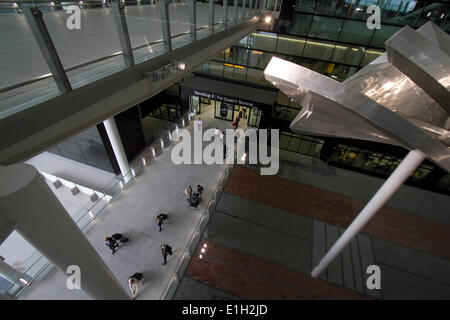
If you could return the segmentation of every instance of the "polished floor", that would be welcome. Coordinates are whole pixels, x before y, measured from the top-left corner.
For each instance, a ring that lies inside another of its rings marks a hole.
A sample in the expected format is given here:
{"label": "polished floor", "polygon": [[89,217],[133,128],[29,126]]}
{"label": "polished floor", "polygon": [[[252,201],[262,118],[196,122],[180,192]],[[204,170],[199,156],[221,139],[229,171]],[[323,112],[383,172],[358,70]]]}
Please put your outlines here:
{"label": "polished floor", "polygon": [[[311,170],[289,162],[283,162],[279,174],[275,176],[261,176],[256,168],[240,166],[235,167],[196,253],[176,294],[176,299],[362,299],[450,299],[450,252],[449,245],[450,217],[447,212],[450,205],[450,197],[403,185],[398,193],[377,215],[317,280],[310,276],[311,270],[344,230],[370,197],[371,192],[381,185],[383,180],[339,169],[332,175],[320,170]],[[366,284],[369,275],[366,268],[371,265],[379,265],[381,273],[381,290],[369,289]],[[206,247],[205,253],[199,252],[205,243]],[[364,190],[357,192],[351,191],[358,188]]]}
{"label": "polished floor", "polygon": [[[136,272],[143,272],[145,280],[139,299],[160,299],[171,280],[178,261],[182,259],[189,239],[200,219],[201,215],[225,169],[225,165],[174,165],[171,160],[171,152],[173,144],[164,149],[163,153],[154,159],[137,178],[133,180],[132,184],[126,187],[104,212],[96,218],[95,223],[85,235],[106,263],[114,275],[128,292],[127,278]],[[32,285],[30,292],[24,299],[91,299],[81,290],[69,290],[65,287],[66,276],[62,271],[54,269],[40,282]],[[205,189],[202,202],[196,211],[189,208],[185,199],[184,190],[187,185],[195,186],[200,183]],[[117,232],[122,233],[131,240],[120,248],[113,256],[110,249],[105,246],[103,238]],[[203,129],[218,127],[223,130],[231,125],[227,122],[213,118],[213,110],[211,108],[202,114]],[[171,245],[173,249],[173,256],[169,256],[167,265],[162,265],[163,258],[159,247],[163,242]],[[163,226],[163,231],[159,233],[154,218],[160,213],[166,213],[170,217]],[[192,131],[193,123],[186,128]]]}

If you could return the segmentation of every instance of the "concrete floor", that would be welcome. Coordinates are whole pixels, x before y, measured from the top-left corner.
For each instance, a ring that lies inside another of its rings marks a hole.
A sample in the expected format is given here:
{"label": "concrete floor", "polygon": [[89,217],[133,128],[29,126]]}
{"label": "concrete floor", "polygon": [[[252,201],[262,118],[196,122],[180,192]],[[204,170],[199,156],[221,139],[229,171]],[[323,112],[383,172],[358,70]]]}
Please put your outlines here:
{"label": "concrete floor", "polygon": [[[172,273],[186,246],[187,242],[200,218],[201,214],[209,200],[214,189],[225,169],[225,165],[174,165],[170,158],[172,144],[143,171],[111,204],[96,220],[95,224],[88,230],[86,236],[110,268],[122,285],[127,289],[127,278],[135,272],[143,272],[145,280],[143,290],[137,299],[159,299],[164,289],[171,277]],[[51,272],[41,281],[33,285],[26,299],[90,299],[81,290],[69,290],[65,288],[66,274],[56,269]],[[185,200],[184,190],[188,184],[194,186],[200,183],[205,189],[202,202],[197,210],[190,209]],[[119,232],[130,238],[130,242],[123,245],[113,256],[103,241],[104,236]],[[202,113],[203,129],[218,127],[223,130],[230,127],[230,122],[219,120],[213,118],[213,108]],[[163,242],[170,244],[173,248],[173,256],[168,256],[168,265],[162,266],[162,257],[159,247]],[[163,232],[158,232],[155,222],[155,216],[163,212],[169,215],[167,223],[163,225]],[[191,132],[194,125],[192,122],[188,128]]]}

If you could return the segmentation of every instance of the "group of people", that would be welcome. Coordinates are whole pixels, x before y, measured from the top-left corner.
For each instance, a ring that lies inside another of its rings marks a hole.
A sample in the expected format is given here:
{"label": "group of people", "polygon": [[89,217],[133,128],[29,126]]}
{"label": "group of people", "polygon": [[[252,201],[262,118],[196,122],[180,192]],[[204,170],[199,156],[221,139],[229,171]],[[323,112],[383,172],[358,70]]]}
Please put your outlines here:
{"label": "group of people", "polygon": [[185,189],[185,193],[187,201],[188,202],[190,207],[193,208],[197,208],[201,201],[202,197],[202,193],[204,189],[201,185],[197,185],[196,188],[195,192],[193,192],[193,190],[191,186],[190,185]]}

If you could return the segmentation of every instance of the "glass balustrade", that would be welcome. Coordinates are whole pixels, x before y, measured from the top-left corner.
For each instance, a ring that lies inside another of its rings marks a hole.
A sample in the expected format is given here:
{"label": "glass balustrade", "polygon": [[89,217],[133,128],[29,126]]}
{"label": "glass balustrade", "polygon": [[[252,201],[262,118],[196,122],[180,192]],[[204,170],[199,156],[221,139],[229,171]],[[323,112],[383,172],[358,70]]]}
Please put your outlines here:
{"label": "glass balustrade", "polygon": [[[71,1],[63,2],[39,1],[26,1],[0,2],[0,91],[0,119],[26,109],[64,93],[78,88],[129,67],[131,59],[137,64],[186,45],[195,40],[190,33],[195,30],[198,40],[233,26],[234,0],[228,1],[227,24],[223,23],[224,17],[223,2],[215,0],[213,25],[210,27],[210,1],[198,1],[195,6],[196,24],[193,29],[190,13],[191,1],[167,1],[167,10],[163,10],[164,4],[157,0],[119,0],[117,7],[114,1],[108,0]],[[127,42],[131,48],[131,55],[125,54],[128,49]],[[167,29],[169,38],[164,40],[164,34]],[[164,19],[166,12],[168,17],[168,24]],[[237,13],[242,12],[239,6]]]}

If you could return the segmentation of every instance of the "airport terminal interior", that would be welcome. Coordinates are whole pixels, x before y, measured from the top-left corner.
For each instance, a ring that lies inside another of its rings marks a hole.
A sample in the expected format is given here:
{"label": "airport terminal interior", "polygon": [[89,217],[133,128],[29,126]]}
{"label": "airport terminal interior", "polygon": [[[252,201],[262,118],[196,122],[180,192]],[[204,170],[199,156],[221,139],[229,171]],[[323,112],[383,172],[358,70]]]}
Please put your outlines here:
{"label": "airport terminal interior", "polygon": [[[375,300],[450,300],[450,3],[445,1],[409,0],[157,0],[1,1],[0,6],[0,300],[239,300],[362,299]],[[205,153],[215,141],[215,163],[207,162]]]}

